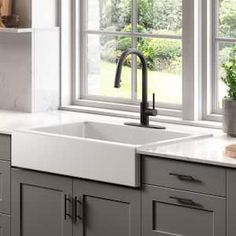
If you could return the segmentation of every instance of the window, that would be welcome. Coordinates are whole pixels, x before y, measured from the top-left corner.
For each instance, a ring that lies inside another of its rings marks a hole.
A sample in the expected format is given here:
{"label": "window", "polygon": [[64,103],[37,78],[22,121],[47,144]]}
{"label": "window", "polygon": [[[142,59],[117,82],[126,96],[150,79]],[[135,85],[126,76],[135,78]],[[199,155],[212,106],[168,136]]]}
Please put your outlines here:
{"label": "window", "polygon": [[212,67],[208,69],[212,70],[211,77],[212,81],[211,86],[212,86],[211,95],[211,107],[212,105],[211,112],[214,114],[220,114],[222,109],[222,100],[226,94],[226,87],[221,79],[223,71],[222,66],[229,58],[233,56],[233,49],[236,49],[236,0],[215,0],[211,2],[212,8],[208,8],[212,10],[212,24],[211,28],[212,36],[210,43],[212,60]]}
{"label": "window", "polygon": [[[108,108],[119,110],[138,111],[141,94],[141,66],[139,60],[134,56],[129,57],[124,65],[122,77],[122,86],[119,90],[114,88],[114,79],[117,60],[123,51],[131,47],[136,48],[143,52],[147,59],[148,65],[149,82],[148,92],[150,100],[152,93],[156,93],[157,106],[160,114],[181,117],[186,120],[206,119],[211,120],[219,120],[222,108],[222,99],[225,95],[226,88],[221,79],[223,71],[222,66],[233,54],[233,49],[236,49],[236,0],[84,0],[78,1],[74,2],[76,32],[73,30],[73,40],[76,50],[72,50],[75,57],[74,70],[76,79],[72,80],[72,85],[62,80],[62,104],[70,105],[70,93],[73,97],[72,104]],[[70,40],[69,36],[65,37],[64,32],[71,36],[67,27],[71,24],[68,12],[64,17],[62,32],[62,56],[70,58],[69,51],[65,49]],[[62,66],[62,78],[69,74],[70,59],[67,64]],[[69,4],[70,1],[63,1],[64,5]],[[69,92],[71,87],[73,88],[71,93]]]}
{"label": "window", "polygon": [[120,89],[114,89],[114,78],[117,60],[123,51],[131,47],[136,48],[143,52],[147,59],[148,65],[149,86],[148,90],[149,98],[151,98],[152,93],[156,93],[157,102],[159,107],[181,109],[182,105],[182,8],[182,0],[88,0],[82,1],[81,12],[81,19],[80,52],[82,56],[80,71],[80,94],[76,100],[83,99],[94,101],[102,101],[122,104],[137,105],[141,97],[141,72],[140,63],[135,56],[128,58],[123,69],[122,80],[122,85]]}

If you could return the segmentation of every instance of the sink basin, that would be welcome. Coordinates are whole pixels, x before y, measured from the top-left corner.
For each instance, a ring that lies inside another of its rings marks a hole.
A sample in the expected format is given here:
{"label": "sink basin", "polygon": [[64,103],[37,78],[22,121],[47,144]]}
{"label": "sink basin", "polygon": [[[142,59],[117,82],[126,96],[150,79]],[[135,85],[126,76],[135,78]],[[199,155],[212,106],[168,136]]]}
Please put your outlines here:
{"label": "sink basin", "polygon": [[124,144],[136,145],[137,146],[151,143],[156,142],[160,142],[172,139],[187,137],[190,135],[188,134],[165,130],[160,130],[139,128],[122,125],[117,125],[104,123],[88,122],[81,122],[83,123],[69,124],[63,125],[43,128],[35,129],[35,131],[39,131],[47,133],[62,135],[77,137],[88,139],[91,139],[103,141]]}
{"label": "sink basin", "polygon": [[196,135],[167,130],[158,130],[104,123],[92,122],[81,122],[77,123],[40,128],[27,131],[17,131],[12,134],[12,165],[18,167],[31,169],[41,171],[100,181],[129,186],[136,187],[140,185],[140,161],[136,151],[137,147],[154,143],[158,145],[169,142],[177,141],[196,137]]}

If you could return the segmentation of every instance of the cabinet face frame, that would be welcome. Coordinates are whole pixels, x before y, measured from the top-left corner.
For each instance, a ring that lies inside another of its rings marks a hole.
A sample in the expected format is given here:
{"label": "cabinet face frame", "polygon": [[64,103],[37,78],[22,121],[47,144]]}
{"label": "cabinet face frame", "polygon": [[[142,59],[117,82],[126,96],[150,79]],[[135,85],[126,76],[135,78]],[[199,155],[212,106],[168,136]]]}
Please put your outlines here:
{"label": "cabinet face frame", "polygon": [[11,236],[10,229],[10,216],[8,215],[0,214],[0,226],[1,232],[3,236]]}
{"label": "cabinet face frame", "polygon": [[0,179],[1,177],[0,186],[0,213],[9,214],[10,214],[10,202],[11,190],[10,192],[11,180],[10,173],[11,171],[10,162],[6,161],[0,161]]}

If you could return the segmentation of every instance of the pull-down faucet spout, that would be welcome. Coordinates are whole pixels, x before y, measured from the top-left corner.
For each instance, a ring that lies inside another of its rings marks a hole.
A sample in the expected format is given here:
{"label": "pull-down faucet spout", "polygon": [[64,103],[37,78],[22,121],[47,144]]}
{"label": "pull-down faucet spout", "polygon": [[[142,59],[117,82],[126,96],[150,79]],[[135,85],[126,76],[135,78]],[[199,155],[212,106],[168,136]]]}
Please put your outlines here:
{"label": "pull-down faucet spout", "polygon": [[121,86],[121,80],[122,68],[124,63],[126,59],[129,55],[133,54],[137,55],[140,59],[142,66],[142,101],[140,105],[140,124],[132,123],[127,123],[127,125],[138,126],[153,128],[163,129],[166,127],[158,126],[150,126],[149,123],[149,116],[155,116],[157,115],[157,111],[155,108],[155,94],[153,94],[153,108],[149,108],[148,99],[148,89],[147,66],[147,62],[145,56],[139,51],[133,48],[131,48],[122,53],[118,62],[116,70],[115,80],[114,87],[116,88],[120,88]]}

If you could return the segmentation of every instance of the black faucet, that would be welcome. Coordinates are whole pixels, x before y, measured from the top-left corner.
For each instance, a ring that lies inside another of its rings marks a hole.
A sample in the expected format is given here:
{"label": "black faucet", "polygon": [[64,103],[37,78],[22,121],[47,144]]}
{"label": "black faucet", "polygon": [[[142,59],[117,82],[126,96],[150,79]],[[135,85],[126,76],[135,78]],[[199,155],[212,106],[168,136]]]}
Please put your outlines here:
{"label": "black faucet", "polygon": [[149,125],[149,117],[152,116],[157,116],[157,111],[155,108],[155,94],[153,94],[153,107],[149,108],[148,98],[148,94],[147,90],[148,90],[147,66],[147,62],[145,56],[139,51],[133,48],[132,48],[123,52],[119,59],[117,66],[114,87],[116,88],[120,88],[121,86],[121,79],[122,67],[126,59],[129,55],[133,54],[137,55],[140,59],[142,64],[142,101],[140,105],[140,122],[139,124],[135,123],[125,123],[126,125],[137,126],[160,129],[165,129],[165,127],[161,126]]}

